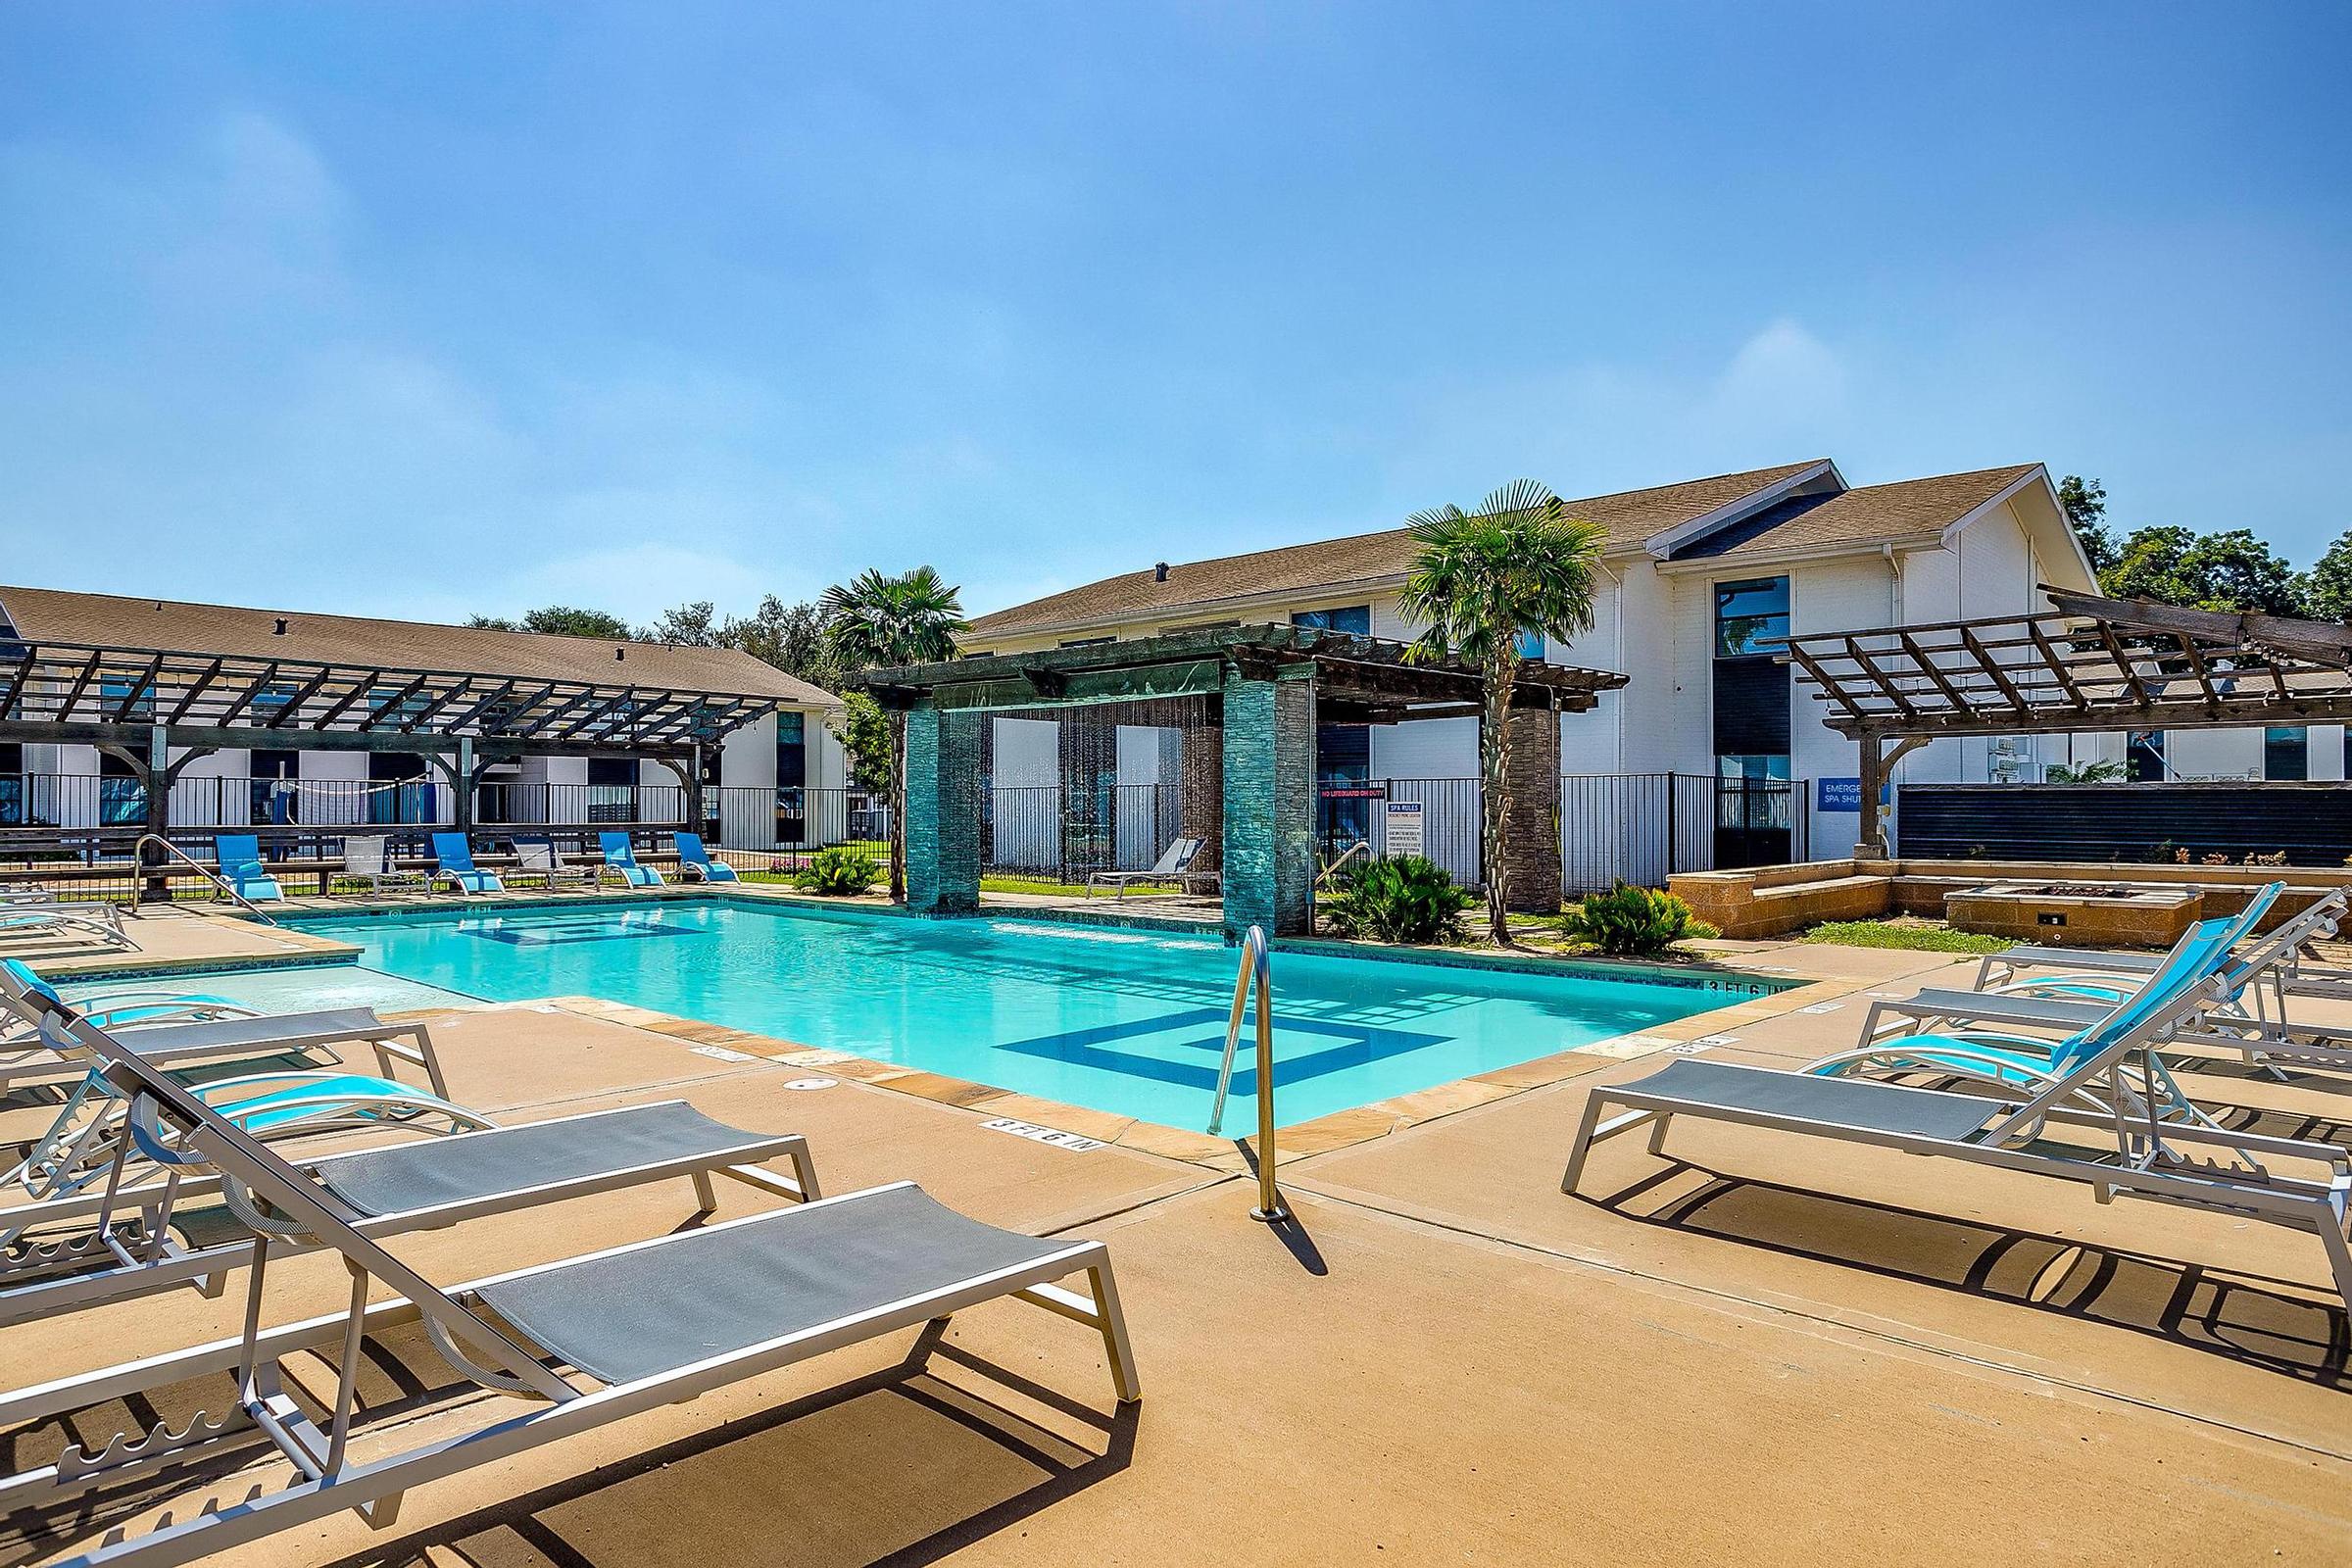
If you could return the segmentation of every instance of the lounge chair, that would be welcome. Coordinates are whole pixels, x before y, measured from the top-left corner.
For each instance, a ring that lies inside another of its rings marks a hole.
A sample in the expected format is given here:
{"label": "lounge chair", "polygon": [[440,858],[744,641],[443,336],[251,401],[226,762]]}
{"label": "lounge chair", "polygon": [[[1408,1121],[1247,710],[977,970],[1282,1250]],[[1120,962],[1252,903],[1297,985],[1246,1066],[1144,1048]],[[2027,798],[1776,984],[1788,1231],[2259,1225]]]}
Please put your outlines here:
{"label": "lounge chair", "polygon": [[250,903],[284,902],[285,894],[265,863],[255,834],[215,834],[215,855],[220,878],[242,898]]}
{"label": "lounge chair", "polygon": [[1180,838],[1172,842],[1151,868],[1142,870],[1099,870],[1090,873],[1086,884],[1089,892],[1100,882],[1115,888],[1114,899],[1123,899],[1126,888],[1139,883],[1175,884],[1182,889],[1190,873],[1190,867],[1200,852],[1204,841],[1197,838]]}
{"label": "lounge chair", "polygon": [[[2173,1032],[2176,1043],[2234,1052],[2248,1063],[2283,1077],[2280,1064],[2352,1071],[2352,1044],[2341,1030],[2300,1026],[2289,1020],[2286,976],[2296,957],[2311,942],[2332,934],[2345,911],[2335,896],[2321,900],[2262,937],[2250,933],[2284,888],[2277,882],[2258,892],[2238,918],[2249,934],[2218,965],[2219,993],[2196,1016]],[[1905,999],[1883,999],[1873,1004],[1864,1023],[1863,1046],[1911,1027],[1973,1024],[2015,1029],[2075,1030],[2091,1023],[2147,980],[2149,972],[2135,965],[2132,969],[2090,970],[2015,980],[1982,992],[1929,987]],[[2177,1056],[2174,1065],[2194,1064],[2194,1057]],[[2139,960],[2159,956],[2125,955]]]}
{"label": "lounge chair", "polygon": [[711,858],[699,833],[680,832],[673,835],[673,847],[679,858],[682,880],[715,883],[740,881],[739,875],[731,864]]}
{"label": "lounge chair", "polygon": [[[1925,1077],[1941,1087],[1967,1082],[2002,1092],[2033,1092],[2065,1077],[2084,1054],[2097,1051],[2144,1005],[2158,1005],[2166,989],[2189,988],[2192,1006],[2167,1029],[2167,1039],[2178,1039],[2195,1010],[2229,1003],[2243,982],[2232,945],[2256,925],[2276,896],[2276,887],[2257,897],[2237,917],[2210,923],[2217,933],[2198,958],[2179,960],[2094,1004],[2071,1002],[2056,1004],[2063,1017],[2026,1015],[2024,1027],[2063,1027],[2069,1032],[2056,1040],[1984,1027],[1986,1023],[2016,1025],[2021,1021],[1998,995],[1953,993],[1992,1004],[1954,1014],[1937,1002],[1881,1003],[1870,1010],[1861,1047],[1818,1059],[1804,1070],[1821,1075]],[[2099,1082],[2074,1087],[2069,1102],[2090,1111],[2118,1107],[2124,1114],[2217,1125],[2178,1085],[2164,1057],[2152,1049],[2143,1052],[2136,1073],[2120,1061]],[[1953,1025],[1936,1032],[1886,1033],[1876,1021],[1887,1004]],[[2052,1005],[2023,999],[2028,1009]]]}
{"label": "lounge chair", "polygon": [[389,839],[381,835],[347,835],[343,841],[344,864],[339,875],[345,880],[365,883],[372,896],[381,896],[388,891],[428,891],[430,882],[423,874],[399,867],[390,852]]}
{"label": "lounge chair", "polygon": [[55,903],[11,903],[0,905],[0,943],[24,940],[74,940],[93,942],[118,950],[136,951],[136,945],[122,929],[119,913],[110,908],[102,912],[86,911],[80,906]]}
{"label": "lounge chair", "polygon": [[[2327,965],[2319,959],[2310,945],[2332,935],[2352,907],[2352,894],[2333,889],[2279,926],[2280,931],[2294,930],[2299,939],[2282,964],[2281,977],[2287,990],[2308,997],[2352,998],[2352,970]],[[2156,971],[2163,961],[2161,955],[2132,951],[2054,947],[2019,944],[1983,957],[1972,985],[1975,990],[1987,990],[2015,981],[2022,969],[2040,968],[2117,975],[2142,975]],[[2284,883],[2268,885],[2282,890]]]}
{"label": "lounge chair", "polygon": [[604,869],[617,873],[627,887],[656,887],[665,885],[665,880],[658,869],[641,864],[636,860],[631,837],[626,831],[604,831],[600,836]]}
{"label": "lounge chair", "polygon": [[[368,1007],[322,1009],[271,1015],[217,998],[157,993],[124,993],[92,1000],[74,1010],[106,1029],[136,1029],[140,1052],[161,1064],[175,1069],[204,1064],[275,1061],[325,1054],[330,1063],[339,1063],[335,1047],[366,1046],[374,1057],[379,1076],[396,1079],[403,1064],[421,1071],[432,1094],[446,1098],[449,1091],[427,1026],[419,1020],[384,1020]],[[38,974],[20,960],[0,960],[0,1015],[10,1026],[0,1038],[0,1092],[24,1085],[73,1081],[84,1067],[56,1051],[39,1027],[51,1011],[68,1005]]]}
{"label": "lounge chair", "polygon": [[[1574,1195],[1593,1144],[1649,1125],[1649,1152],[1660,1156],[1675,1117],[1690,1116],[1988,1166],[2088,1185],[2101,1202],[2122,1195],[2313,1232],[2320,1240],[2335,1290],[2352,1308],[2352,1236],[2347,1235],[2347,1194],[2352,1192],[2352,1152],[2331,1145],[2129,1116],[2116,1091],[2115,1067],[2133,1053],[2145,1054],[2196,1005],[2207,983],[2195,978],[2227,945],[2230,921],[2200,922],[2167,956],[2158,983],[2112,1016],[2064,1071],[2036,1089],[1959,1094],[1893,1083],[1686,1058],[1629,1084],[1599,1084],[1590,1091],[1564,1171],[1561,1190]],[[2291,1160],[2320,1166],[2320,1176],[2283,1175],[2263,1161]],[[2221,1148],[2238,1154],[2235,1164],[2199,1158],[2196,1152]],[[2070,1103],[2083,1091],[2103,1099],[2104,1109],[2086,1110]]]}
{"label": "lounge chair", "polygon": [[[906,1183],[836,1197],[439,1288],[363,1228],[367,1220],[327,1180],[299,1170],[103,1032],[73,1028],[103,1058],[110,1083],[132,1102],[140,1139],[185,1176],[220,1180],[223,1194],[258,1219],[244,1331],[210,1344],[0,1395],[0,1424],[13,1428],[74,1412],[191,1408],[160,1394],[197,1379],[214,1380],[225,1404],[154,1430],[129,1423],[112,1438],[84,1412],[60,1457],[0,1479],[0,1507],[48,1507],[89,1529],[78,1495],[159,1468],[247,1461],[275,1447],[292,1468],[285,1486],[244,1488],[232,1506],[172,1512],[143,1535],[110,1535],[84,1561],[180,1564],[251,1544],[350,1508],[377,1528],[392,1524],[403,1493],[636,1414],[675,1404],[838,1348],[916,1328],[915,1355],[929,1354],[941,1321],[965,1308],[1008,1296],[1084,1323],[1102,1336],[1120,1401],[1140,1397],[1107,1249],[1098,1242],[1039,1239],[966,1219]],[[463,1381],[534,1402],[526,1407],[453,1393],[361,1410],[367,1339],[413,1323]],[[261,1324],[262,1262],[286,1243],[339,1252],[352,1280],[348,1306],[277,1328]],[[301,1404],[281,1393],[292,1359],[313,1400]],[[1091,1277],[1084,1296],[1051,1283],[1082,1270]]]}
{"label": "lounge chair", "polygon": [[[684,1177],[692,1181],[704,1216],[716,1209],[713,1176],[723,1175],[771,1194],[801,1200],[818,1196],[814,1170],[804,1138],[744,1132],[707,1118],[682,1102],[671,1101],[470,1132],[304,1160],[302,1165],[362,1215],[362,1228],[375,1234],[435,1227],[481,1215]],[[0,1238],[36,1233],[40,1240],[0,1256],[0,1325],[186,1284],[212,1289],[251,1259],[250,1236],[220,1237],[221,1213],[207,1211],[208,1245],[188,1247],[173,1234],[174,1210],[195,1200],[201,1208],[218,1195],[218,1184],[183,1177],[165,1184],[55,1199],[0,1211]],[[143,1037],[118,1035],[78,1009],[49,1001],[0,974],[0,994],[38,1012],[63,1053],[90,1056],[72,1032],[75,1022],[113,1036],[127,1050],[143,1046]],[[779,1158],[791,1160],[792,1175],[760,1168]]]}
{"label": "lounge chair", "polygon": [[595,864],[571,864],[564,861],[551,839],[544,837],[518,837],[513,840],[518,862],[511,878],[516,882],[533,881],[550,890],[567,884],[596,888],[602,885],[603,866]]}
{"label": "lounge chair", "polygon": [[479,869],[474,865],[468,840],[465,834],[453,832],[436,832],[430,836],[436,864],[429,877],[429,885],[437,886],[446,879],[463,895],[490,894],[504,891],[503,884],[496,875]]}
{"label": "lounge chair", "polygon": [[61,899],[48,889],[35,887],[0,887],[0,911],[19,910],[62,910],[102,920],[118,928],[122,925],[120,906],[105,901]]}

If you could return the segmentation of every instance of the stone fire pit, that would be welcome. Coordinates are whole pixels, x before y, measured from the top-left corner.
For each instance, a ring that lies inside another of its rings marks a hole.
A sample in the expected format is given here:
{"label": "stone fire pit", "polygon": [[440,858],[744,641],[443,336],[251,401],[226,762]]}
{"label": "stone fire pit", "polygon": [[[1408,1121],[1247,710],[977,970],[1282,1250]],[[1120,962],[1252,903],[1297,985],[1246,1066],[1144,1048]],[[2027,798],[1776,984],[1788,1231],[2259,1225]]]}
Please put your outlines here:
{"label": "stone fire pit", "polygon": [[2048,946],[2169,948],[2202,913],[2203,893],[2194,889],[2132,884],[2016,882],[1994,884],[1946,896],[1946,920],[1955,928]]}

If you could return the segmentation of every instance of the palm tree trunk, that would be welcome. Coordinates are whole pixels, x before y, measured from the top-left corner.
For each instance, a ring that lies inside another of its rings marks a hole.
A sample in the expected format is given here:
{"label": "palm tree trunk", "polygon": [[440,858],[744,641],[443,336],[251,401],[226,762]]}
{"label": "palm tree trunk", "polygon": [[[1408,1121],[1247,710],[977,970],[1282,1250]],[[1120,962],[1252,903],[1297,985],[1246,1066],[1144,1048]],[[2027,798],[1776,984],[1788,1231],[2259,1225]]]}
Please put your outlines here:
{"label": "palm tree trunk", "polygon": [[1506,644],[1501,655],[1488,657],[1484,685],[1484,711],[1481,736],[1482,787],[1482,854],[1491,935],[1495,944],[1508,947],[1511,940],[1507,923],[1507,861],[1503,834],[1508,817],[1509,701],[1515,673],[1515,651]]}

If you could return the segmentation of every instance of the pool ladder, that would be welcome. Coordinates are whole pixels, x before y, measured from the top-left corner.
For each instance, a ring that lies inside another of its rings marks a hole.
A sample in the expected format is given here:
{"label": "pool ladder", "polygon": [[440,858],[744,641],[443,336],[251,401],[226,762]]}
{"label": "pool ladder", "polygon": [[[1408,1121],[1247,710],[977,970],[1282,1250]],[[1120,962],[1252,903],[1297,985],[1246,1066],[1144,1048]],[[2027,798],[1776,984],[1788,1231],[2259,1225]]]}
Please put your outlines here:
{"label": "pool ladder", "polygon": [[1260,1200],[1250,1216],[1271,1224],[1290,1219],[1276,1178],[1272,1028],[1272,995],[1269,945],[1262,927],[1252,925],[1241,942],[1242,956],[1212,1110],[1206,1129],[1213,1136],[1220,1132],[1245,1015],[1253,988],[1255,997],[1255,1074],[1258,1131],[1255,1156]]}

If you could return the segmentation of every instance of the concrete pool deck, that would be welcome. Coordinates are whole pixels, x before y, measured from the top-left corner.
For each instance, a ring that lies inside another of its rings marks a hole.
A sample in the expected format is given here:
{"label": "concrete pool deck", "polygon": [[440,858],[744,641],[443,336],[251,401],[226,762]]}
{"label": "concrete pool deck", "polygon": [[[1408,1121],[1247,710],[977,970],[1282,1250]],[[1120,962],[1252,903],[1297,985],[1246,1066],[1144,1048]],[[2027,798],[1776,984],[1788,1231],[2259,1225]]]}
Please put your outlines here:
{"label": "concrete pool deck", "polygon": [[[1114,1413],[1098,1341],[1075,1326],[1001,1302],[959,1315],[927,1367],[900,1365],[906,1340],[845,1352],[412,1494],[394,1530],[373,1534],[349,1515],[236,1553],[235,1562],[279,1565],[612,1565],[1178,1563],[1217,1556],[1270,1563],[2343,1562],[2352,1551],[2352,1328],[2328,1297],[2310,1238],[2140,1203],[2109,1206],[2019,1177],[1712,1126],[1677,1131],[1670,1164],[1626,1139],[1596,1152],[1583,1200],[1558,1194],[1559,1163],[1589,1084],[1656,1065],[1593,1053],[1574,1074],[1451,1105],[1331,1150],[1287,1152],[1281,1172],[1299,1224],[1279,1233],[1253,1221],[1232,1145],[1197,1158],[1123,1143],[1073,1151],[991,1128],[1016,1109],[928,1096],[823,1065],[785,1043],[575,1000],[432,1014],[455,1096],[508,1122],[678,1097],[743,1127],[807,1133],[829,1192],[907,1177],[980,1219],[1108,1242],[1131,1318],[1145,1401]],[[1785,992],[1731,1025],[1709,1013],[1710,1054],[1785,1064],[1851,1042],[1869,993],[1938,982],[1936,955],[1740,943],[1739,962],[1786,966],[1837,1008]],[[445,1281],[667,1231],[689,1211],[682,1185],[408,1238],[395,1249]],[[0,1332],[0,1361],[22,1382],[196,1342],[234,1323],[235,1292],[214,1302],[184,1293]],[[108,1526],[245,1494],[273,1466],[5,1521],[0,1562],[36,1562],[94,1543]],[[2204,1075],[2198,1085],[2328,1125],[2352,1116],[2352,1091]],[[334,1306],[345,1287],[331,1258],[281,1265],[271,1317]],[[394,1336],[378,1355],[387,1401],[453,1383],[427,1348]],[[59,1428],[10,1433],[20,1466],[55,1453]],[[726,1213],[760,1200],[724,1183]],[[12,1137],[37,1107],[0,1117]]]}

